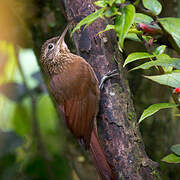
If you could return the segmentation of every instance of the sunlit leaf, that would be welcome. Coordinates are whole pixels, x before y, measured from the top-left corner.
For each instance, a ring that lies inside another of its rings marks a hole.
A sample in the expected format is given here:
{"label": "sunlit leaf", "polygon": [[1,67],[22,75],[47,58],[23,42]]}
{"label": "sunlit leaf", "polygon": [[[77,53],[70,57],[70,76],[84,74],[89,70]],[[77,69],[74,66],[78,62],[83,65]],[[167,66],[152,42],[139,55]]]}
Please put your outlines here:
{"label": "sunlit leaf", "polygon": [[112,29],[114,29],[114,25],[112,25],[108,24],[104,30],[99,32],[98,34],[100,34],[104,32],[108,31]]}
{"label": "sunlit leaf", "polygon": [[71,35],[82,26],[86,24],[87,25],[88,23],[88,25],[95,21],[97,19],[101,17],[102,17],[103,13],[105,9],[106,8],[102,8],[89,15],[80,21],[76,26],[71,33]]}
{"label": "sunlit leaf", "polygon": [[135,0],[135,2],[133,4],[136,6],[138,6],[140,2],[140,0]]}
{"label": "sunlit leaf", "polygon": [[166,72],[170,72],[174,69],[172,68],[179,69],[180,69],[180,58],[172,58],[166,54],[161,54],[157,56],[156,55],[157,61],[162,61],[161,67],[162,66],[164,71]]}
{"label": "sunlit leaf", "polygon": [[12,123],[13,127],[16,132],[17,133],[22,136],[24,136],[28,134],[29,132],[30,134],[31,128],[31,117],[30,117],[27,109],[26,109],[27,107],[22,104],[17,104],[13,115]]}
{"label": "sunlit leaf", "polygon": [[180,59],[176,58],[162,59],[158,58],[157,60],[148,62],[145,63],[132,69],[132,70],[143,69],[148,69],[153,66],[161,66],[168,67],[170,67],[168,66],[173,67],[177,69],[180,69]]}
{"label": "sunlit leaf", "polygon": [[164,45],[160,45],[162,46],[157,47],[154,52],[155,55],[159,55],[163,53],[164,53],[164,52],[166,48],[166,46]]}
{"label": "sunlit leaf", "polygon": [[161,18],[158,20],[166,31],[170,34],[176,43],[179,49],[180,47],[180,18],[174,18],[168,17],[170,18]]}
{"label": "sunlit leaf", "polygon": [[146,109],[145,109],[138,122],[139,124],[141,122],[146,118],[152,115],[158,111],[162,109],[168,108],[172,108],[178,106],[176,104],[168,103],[160,103],[158,104],[154,104],[150,106]]}
{"label": "sunlit leaf", "polygon": [[109,8],[104,12],[104,14],[106,17],[110,17],[114,16],[118,14],[119,14],[121,13],[117,11],[119,10],[114,6],[113,6]]}
{"label": "sunlit leaf", "polygon": [[158,1],[159,0],[143,0],[143,3],[144,7],[150,10],[156,15],[160,14],[161,10],[162,10],[162,6],[161,5]]}
{"label": "sunlit leaf", "polygon": [[33,49],[21,49],[19,53],[19,59],[25,76],[27,83],[28,88],[31,89],[32,89],[37,86],[38,82],[34,79],[32,78],[32,74],[36,73],[34,72],[39,72],[40,70],[39,65],[38,65],[36,57],[33,51],[31,50]]}
{"label": "sunlit leaf", "polygon": [[108,0],[107,2],[111,7],[113,4],[116,0]]}
{"label": "sunlit leaf", "polygon": [[120,4],[125,2],[125,0],[116,0],[115,2],[116,4]]}
{"label": "sunlit leaf", "polygon": [[166,156],[161,160],[168,163],[180,163],[180,156],[178,156],[174,154],[170,154]]}
{"label": "sunlit leaf", "polygon": [[128,56],[125,61],[123,66],[126,66],[127,64],[140,59],[151,58],[155,57],[155,55],[152,55],[148,53],[144,52],[138,52],[136,53],[132,53],[129,55]]}
{"label": "sunlit leaf", "polygon": [[4,67],[5,69],[6,64],[8,61],[8,56],[7,52],[5,52],[1,50],[0,51],[0,75],[2,76],[4,72]]}
{"label": "sunlit leaf", "polygon": [[11,124],[12,115],[16,106],[16,104],[12,101],[11,101],[4,96],[0,94],[0,128],[5,130],[9,130],[12,129],[12,122]]}
{"label": "sunlit leaf", "polygon": [[174,71],[170,72],[172,73],[162,74],[164,75],[149,76],[143,76],[145,77],[160,84],[170,86],[176,88],[176,87],[180,87],[180,71],[178,70]]}
{"label": "sunlit leaf", "polygon": [[101,7],[106,7],[107,3],[103,0],[99,0],[99,1],[94,2],[95,5]]}
{"label": "sunlit leaf", "polygon": [[123,43],[126,36],[131,26],[134,21],[135,15],[135,10],[134,6],[130,4],[131,5],[128,5],[121,9],[121,11],[122,15],[117,15],[115,21],[115,30],[119,39],[119,42],[118,42],[120,50],[124,49],[123,48]]}
{"label": "sunlit leaf", "polygon": [[173,153],[174,153],[179,156],[180,156],[180,144],[176,144],[172,146],[171,147],[171,151],[173,151]]}
{"label": "sunlit leaf", "polygon": [[43,133],[49,133],[55,131],[56,128],[55,119],[57,119],[57,117],[55,109],[51,100],[49,96],[50,95],[45,94],[41,96],[38,101],[37,108],[37,116],[39,120],[40,124],[40,129],[41,129]]}
{"label": "sunlit leaf", "polygon": [[[165,59],[171,59],[171,57],[169,55],[165,54],[161,54],[157,56],[156,57],[157,61],[158,60],[162,59],[160,60]],[[167,73],[172,72],[173,68],[173,66],[161,66],[163,69],[165,73]],[[176,65],[177,70],[178,68],[177,67],[179,66]]]}
{"label": "sunlit leaf", "polygon": [[153,20],[150,16],[140,13],[136,13],[135,16],[135,23],[139,23],[138,24],[140,23],[151,24],[151,23]]}
{"label": "sunlit leaf", "polygon": [[12,81],[14,80],[16,69],[17,71],[17,66],[15,53],[13,44],[5,42],[6,41],[0,41],[0,50],[6,54],[7,54],[8,60],[7,58],[6,65],[4,67],[3,72],[3,76],[0,76],[0,83],[2,83]]}

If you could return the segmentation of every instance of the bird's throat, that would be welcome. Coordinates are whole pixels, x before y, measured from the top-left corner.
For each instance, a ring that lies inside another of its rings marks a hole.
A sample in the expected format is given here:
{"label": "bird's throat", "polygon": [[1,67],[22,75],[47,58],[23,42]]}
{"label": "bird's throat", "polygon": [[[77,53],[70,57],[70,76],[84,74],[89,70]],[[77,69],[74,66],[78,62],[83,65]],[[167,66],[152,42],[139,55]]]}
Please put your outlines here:
{"label": "bird's throat", "polygon": [[51,76],[52,75],[61,73],[67,70],[71,64],[72,62],[73,64],[74,58],[75,60],[74,56],[77,56],[71,53],[60,53],[56,55],[53,60],[51,60],[48,64],[48,68],[47,66],[48,72]]}

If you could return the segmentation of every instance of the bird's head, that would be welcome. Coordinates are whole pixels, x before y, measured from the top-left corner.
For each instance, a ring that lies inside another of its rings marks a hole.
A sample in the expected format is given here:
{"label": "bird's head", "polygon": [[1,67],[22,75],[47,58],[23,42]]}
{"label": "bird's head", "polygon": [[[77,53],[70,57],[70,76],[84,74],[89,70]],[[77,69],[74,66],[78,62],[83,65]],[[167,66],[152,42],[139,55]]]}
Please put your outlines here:
{"label": "bird's head", "polygon": [[65,53],[69,53],[70,52],[65,42],[64,43],[64,38],[68,29],[68,24],[64,31],[61,35],[50,39],[45,42],[42,46],[41,50],[41,54],[40,61],[43,66],[45,70],[49,67],[46,66],[52,66],[57,63],[55,62],[60,59],[57,57],[61,54]]}

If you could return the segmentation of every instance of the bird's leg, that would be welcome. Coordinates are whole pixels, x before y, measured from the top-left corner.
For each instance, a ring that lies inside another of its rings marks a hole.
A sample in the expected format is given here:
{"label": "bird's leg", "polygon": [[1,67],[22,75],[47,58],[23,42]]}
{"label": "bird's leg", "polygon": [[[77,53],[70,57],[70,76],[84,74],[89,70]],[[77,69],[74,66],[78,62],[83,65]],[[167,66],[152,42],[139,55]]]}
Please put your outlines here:
{"label": "bird's leg", "polygon": [[86,148],[85,149],[85,144],[83,138],[79,138],[81,139],[78,139],[78,143],[79,143],[83,150],[83,152]]}
{"label": "bird's leg", "polygon": [[116,76],[120,75],[119,74],[119,73],[116,69],[114,70],[109,72],[102,77],[104,78],[102,78],[99,86],[100,90],[103,90],[105,81],[110,78]]}

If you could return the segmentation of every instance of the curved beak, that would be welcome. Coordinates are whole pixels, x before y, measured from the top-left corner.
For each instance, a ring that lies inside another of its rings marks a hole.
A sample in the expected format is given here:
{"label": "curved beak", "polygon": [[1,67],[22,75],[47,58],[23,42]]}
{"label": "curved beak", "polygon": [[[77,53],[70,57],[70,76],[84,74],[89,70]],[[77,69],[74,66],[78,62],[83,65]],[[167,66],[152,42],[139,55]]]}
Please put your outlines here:
{"label": "curved beak", "polygon": [[70,24],[68,24],[63,32],[60,37],[58,41],[57,40],[57,44],[60,48],[64,40],[64,38],[67,32],[69,25]]}

